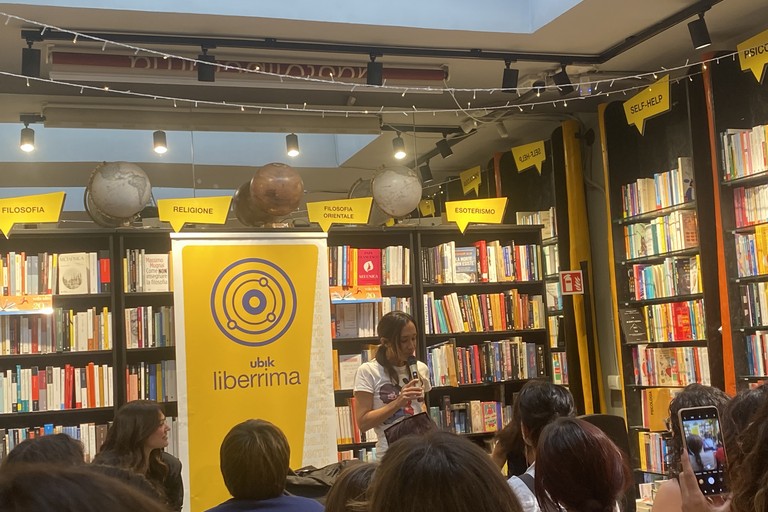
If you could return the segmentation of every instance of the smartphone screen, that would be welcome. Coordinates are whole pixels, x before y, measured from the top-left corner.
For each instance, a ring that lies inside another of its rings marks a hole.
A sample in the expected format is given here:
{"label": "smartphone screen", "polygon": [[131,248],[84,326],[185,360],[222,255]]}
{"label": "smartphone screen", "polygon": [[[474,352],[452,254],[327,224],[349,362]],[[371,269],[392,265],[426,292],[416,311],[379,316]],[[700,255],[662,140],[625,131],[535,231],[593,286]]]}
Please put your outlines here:
{"label": "smartphone screen", "polygon": [[688,456],[699,486],[703,494],[708,496],[722,494],[727,491],[724,481],[724,473],[727,461],[723,444],[718,411],[714,406],[680,409],[679,414],[685,449],[683,456]]}

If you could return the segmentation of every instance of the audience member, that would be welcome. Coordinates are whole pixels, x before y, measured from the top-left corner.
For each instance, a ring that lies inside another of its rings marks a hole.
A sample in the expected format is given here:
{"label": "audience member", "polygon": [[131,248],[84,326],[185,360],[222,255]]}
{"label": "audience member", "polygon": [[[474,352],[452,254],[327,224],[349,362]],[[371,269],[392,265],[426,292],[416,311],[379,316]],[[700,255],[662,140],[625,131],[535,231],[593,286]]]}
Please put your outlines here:
{"label": "audience member", "polygon": [[112,478],[119,480],[149,497],[161,503],[166,503],[165,495],[142,475],[128,469],[116,466],[112,466],[99,464],[89,464],[84,466],[87,470]]}
{"label": "audience member", "polygon": [[453,512],[521,512],[520,505],[503,477],[486,452],[472,442],[447,432],[437,431],[426,434],[422,437],[407,436],[394,443],[384,456],[376,470],[369,495],[368,512],[419,512],[430,511]]}
{"label": "audience member", "polygon": [[602,430],[587,422],[576,418],[562,417],[547,425],[542,431],[537,448],[535,479],[536,494],[542,510],[556,510],[560,506],[568,512],[612,512],[618,508],[618,501],[632,483],[630,470],[621,451]]}
{"label": "audience member", "polygon": [[85,465],[83,446],[81,442],[72,438],[66,434],[60,433],[27,439],[16,445],[3,460],[2,467],[23,463],[52,463],[71,466]]}
{"label": "audience member", "polygon": [[325,500],[325,508],[326,512],[365,512],[367,504],[368,490],[378,464],[376,463],[359,463],[344,469],[332,486]]}
{"label": "audience member", "polygon": [[735,462],[741,460],[743,455],[742,443],[740,437],[742,433],[750,423],[753,415],[768,398],[768,385],[764,384],[752,389],[746,389],[740,392],[728,402],[721,417],[721,426],[723,441],[728,459]]}
{"label": "audience member", "polygon": [[208,512],[245,512],[261,510],[268,510],[272,512],[323,512],[323,505],[312,499],[288,495],[284,492],[290,463],[290,449],[287,439],[282,431],[270,422],[257,419],[251,419],[234,426],[225,437],[220,448],[220,467],[224,482],[232,498],[209,510]]}

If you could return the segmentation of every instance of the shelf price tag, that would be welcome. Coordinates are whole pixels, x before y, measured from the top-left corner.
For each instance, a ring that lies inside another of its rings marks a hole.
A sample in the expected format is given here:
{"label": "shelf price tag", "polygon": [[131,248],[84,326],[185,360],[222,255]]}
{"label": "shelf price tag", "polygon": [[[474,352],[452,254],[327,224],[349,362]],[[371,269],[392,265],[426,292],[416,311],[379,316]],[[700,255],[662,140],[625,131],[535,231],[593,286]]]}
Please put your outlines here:
{"label": "shelf price tag", "polygon": [[474,190],[477,197],[479,194],[479,188],[482,181],[481,168],[479,165],[474,167],[460,173],[460,177],[463,191],[463,195],[467,195],[472,190]]}
{"label": "shelf price tag", "polygon": [[448,222],[456,222],[462,234],[470,222],[477,223],[500,224],[502,221],[508,198],[504,197],[502,198],[496,198],[480,199],[461,201],[452,201],[446,202],[446,214]]}
{"label": "shelf price tag", "polygon": [[64,204],[65,192],[52,193],[0,199],[0,231],[7,238],[15,223],[43,223],[58,222]]}
{"label": "shelf price tag", "polygon": [[638,129],[641,135],[643,135],[645,122],[648,119],[666,112],[670,110],[670,98],[669,75],[665,75],[655,83],[640,92],[627,101],[625,101],[623,105],[628,124],[633,125]]}
{"label": "shelf price tag", "polygon": [[419,204],[419,210],[422,216],[435,216],[435,205],[433,199],[422,199]]}
{"label": "shelf price tag", "polygon": [[218,197],[189,198],[171,199],[161,199],[157,201],[159,219],[170,223],[172,229],[176,232],[180,231],[185,223],[218,224],[226,223],[232,198],[228,195]]}
{"label": "shelf price tag", "polygon": [[373,197],[363,197],[363,198],[347,199],[326,201],[312,202],[307,203],[308,215],[309,221],[318,223],[323,231],[327,231],[333,223],[342,224],[366,224],[369,218]]}
{"label": "shelf price tag", "polygon": [[520,173],[534,166],[540,175],[542,171],[542,165],[546,157],[544,140],[535,142],[515,147],[511,149],[515,163],[519,173]]}
{"label": "shelf price tag", "polygon": [[756,79],[761,83],[765,67],[768,62],[768,30],[767,30],[741,43],[737,47],[741,69],[743,71],[751,70]]}

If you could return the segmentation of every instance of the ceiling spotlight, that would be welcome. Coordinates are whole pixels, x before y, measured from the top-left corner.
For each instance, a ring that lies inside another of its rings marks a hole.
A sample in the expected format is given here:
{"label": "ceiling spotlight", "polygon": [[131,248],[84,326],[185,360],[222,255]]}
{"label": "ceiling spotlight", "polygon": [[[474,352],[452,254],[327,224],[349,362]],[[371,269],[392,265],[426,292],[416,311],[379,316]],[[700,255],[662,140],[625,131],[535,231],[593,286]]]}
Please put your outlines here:
{"label": "ceiling spotlight", "polygon": [[367,65],[367,74],[366,81],[367,85],[380,86],[383,84],[383,67],[382,63],[375,62],[376,56],[375,54],[371,54],[370,57],[371,61]]}
{"label": "ceiling spotlight", "polygon": [[286,141],[287,155],[291,157],[297,157],[300,153],[298,141],[298,137],[295,133],[291,133],[286,136]]}
{"label": "ceiling spotlight", "polygon": [[704,17],[704,13],[700,13],[699,18],[689,23],[688,24],[691,40],[695,49],[697,50],[702,49],[711,45],[711,40]]}
{"label": "ceiling spotlight", "polygon": [[436,142],[436,146],[442,157],[444,159],[448,158],[453,155],[453,152],[450,144],[446,138],[442,138]]}
{"label": "ceiling spotlight", "polygon": [[33,41],[27,39],[28,48],[22,48],[22,75],[29,77],[40,78],[40,70],[41,50],[32,48]]}
{"label": "ceiling spotlight", "polygon": [[163,131],[155,131],[153,134],[153,148],[155,152],[159,154],[163,154],[167,152],[167,144],[166,133]]}
{"label": "ceiling spotlight", "polygon": [[418,169],[421,177],[422,184],[426,184],[434,181],[434,179],[429,165],[429,161],[428,161]]}
{"label": "ceiling spotlight", "polygon": [[512,93],[516,92],[517,87],[518,83],[519,71],[518,69],[510,68],[511,60],[505,60],[505,65],[506,67],[503,71],[502,88],[502,92]]}
{"label": "ceiling spotlight", "polygon": [[569,77],[566,72],[564,65],[560,72],[556,73],[553,77],[553,81],[558,87],[561,96],[564,96],[574,91],[575,87],[573,86]]}
{"label": "ceiling spotlight", "polygon": [[467,134],[477,128],[477,122],[475,119],[471,118],[467,118],[467,119],[461,122],[460,125],[461,128],[464,133]]}
{"label": "ceiling spotlight", "polygon": [[20,149],[25,152],[32,152],[35,148],[35,133],[33,129],[29,128],[29,124],[45,121],[45,116],[34,114],[20,114],[20,121],[26,126],[21,130],[20,143]]}
{"label": "ceiling spotlight", "polygon": [[397,137],[393,139],[392,143],[394,152],[394,157],[399,160],[405,159],[406,155],[404,142],[398,131],[397,133]]}
{"label": "ceiling spotlight", "polygon": [[[197,60],[203,62],[198,62],[197,65],[198,81],[205,82],[214,82],[216,69],[212,64],[215,63],[215,56],[207,54],[209,48],[205,46],[202,46],[202,54],[198,55]],[[206,63],[212,63],[210,64],[204,64]]]}

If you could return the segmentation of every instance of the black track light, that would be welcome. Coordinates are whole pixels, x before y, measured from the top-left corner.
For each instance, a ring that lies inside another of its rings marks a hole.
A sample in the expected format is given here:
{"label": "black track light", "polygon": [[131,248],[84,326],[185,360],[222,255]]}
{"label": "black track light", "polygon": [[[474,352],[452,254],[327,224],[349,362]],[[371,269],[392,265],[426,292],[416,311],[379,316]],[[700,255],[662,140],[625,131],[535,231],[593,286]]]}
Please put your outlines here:
{"label": "black track light", "polygon": [[22,128],[20,136],[20,149],[25,152],[32,152],[35,148],[35,133],[33,129],[29,128],[29,124],[45,121],[45,117],[37,114],[22,114],[20,117],[20,121],[24,124],[24,128]]}
{"label": "black track light", "polygon": [[295,133],[291,133],[286,136],[286,143],[287,155],[290,157],[294,157],[298,156],[300,152],[299,147],[298,141],[298,137]]}
{"label": "black track light", "polygon": [[556,73],[553,77],[553,81],[558,87],[561,96],[564,96],[574,91],[575,87],[573,86],[569,77],[566,72],[564,65],[560,72]]}
{"label": "black track light", "polygon": [[166,132],[158,130],[153,133],[153,149],[156,153],[161,154],[166,153],[168,148],[167,145]]}
{"label": "black track light", "polygon": [[711,45],[711,40],[704,17],[704,13],[700,13],[698,19],[691,21],[688,25],[692,43],[696,50],[702,49]]}
{"label": "black track light", "polygon": [[[198,55],[197,60],[203,62],[198,62],[197,65],[198,81],[205,82],[215,82],[215,76],[216,68],[212,64],[215,63],[215,56],[207,54],[209,47],[202,46],[202,54]],[[212,63],[210,64],[205,64],[206,63]]]}
{"label": "black track light", "polygon": [[428,161],[419,168],[422,184],[428,184],[434,180],[430,166]]}
{"label": "black track light", "polygon": [[517,87],[518,83],[519,71],[518,69],[510,68],[511,62],[510,60],[506,60],[505,63],[506,68],[503,71],[502,88],[502,92],[512,93],[516,92]]}
{"label": "black track light", "polygon": [[32,48],[33,41],[27,40],[28,48],[22,48],[22,75],[29,77],[40,78],[40,70],[41,50]]}
{"label": "black track light", "polygon": [[379,86],[383,85],[383,67],[382,63],[375,62],[376,56],[375,54],[371,54],[370,57],[371,61],[367,65],[367,71],[366,82],[368,85]]}
{"label": "black track light", "polygon": [[392,144],[393,144],[394,156],[397,160],[401,160],[405,158],[406,154],[404,142],[402,137],[401,137],[399,132],[397,132],[397,136],[393,139]]}
{"label": "black track light", "polygon": [[436,146],[442,157],[444,159],[448,158],[454,154],[451,148],[450,144],[446,138],[442,138],[436,142]]}

